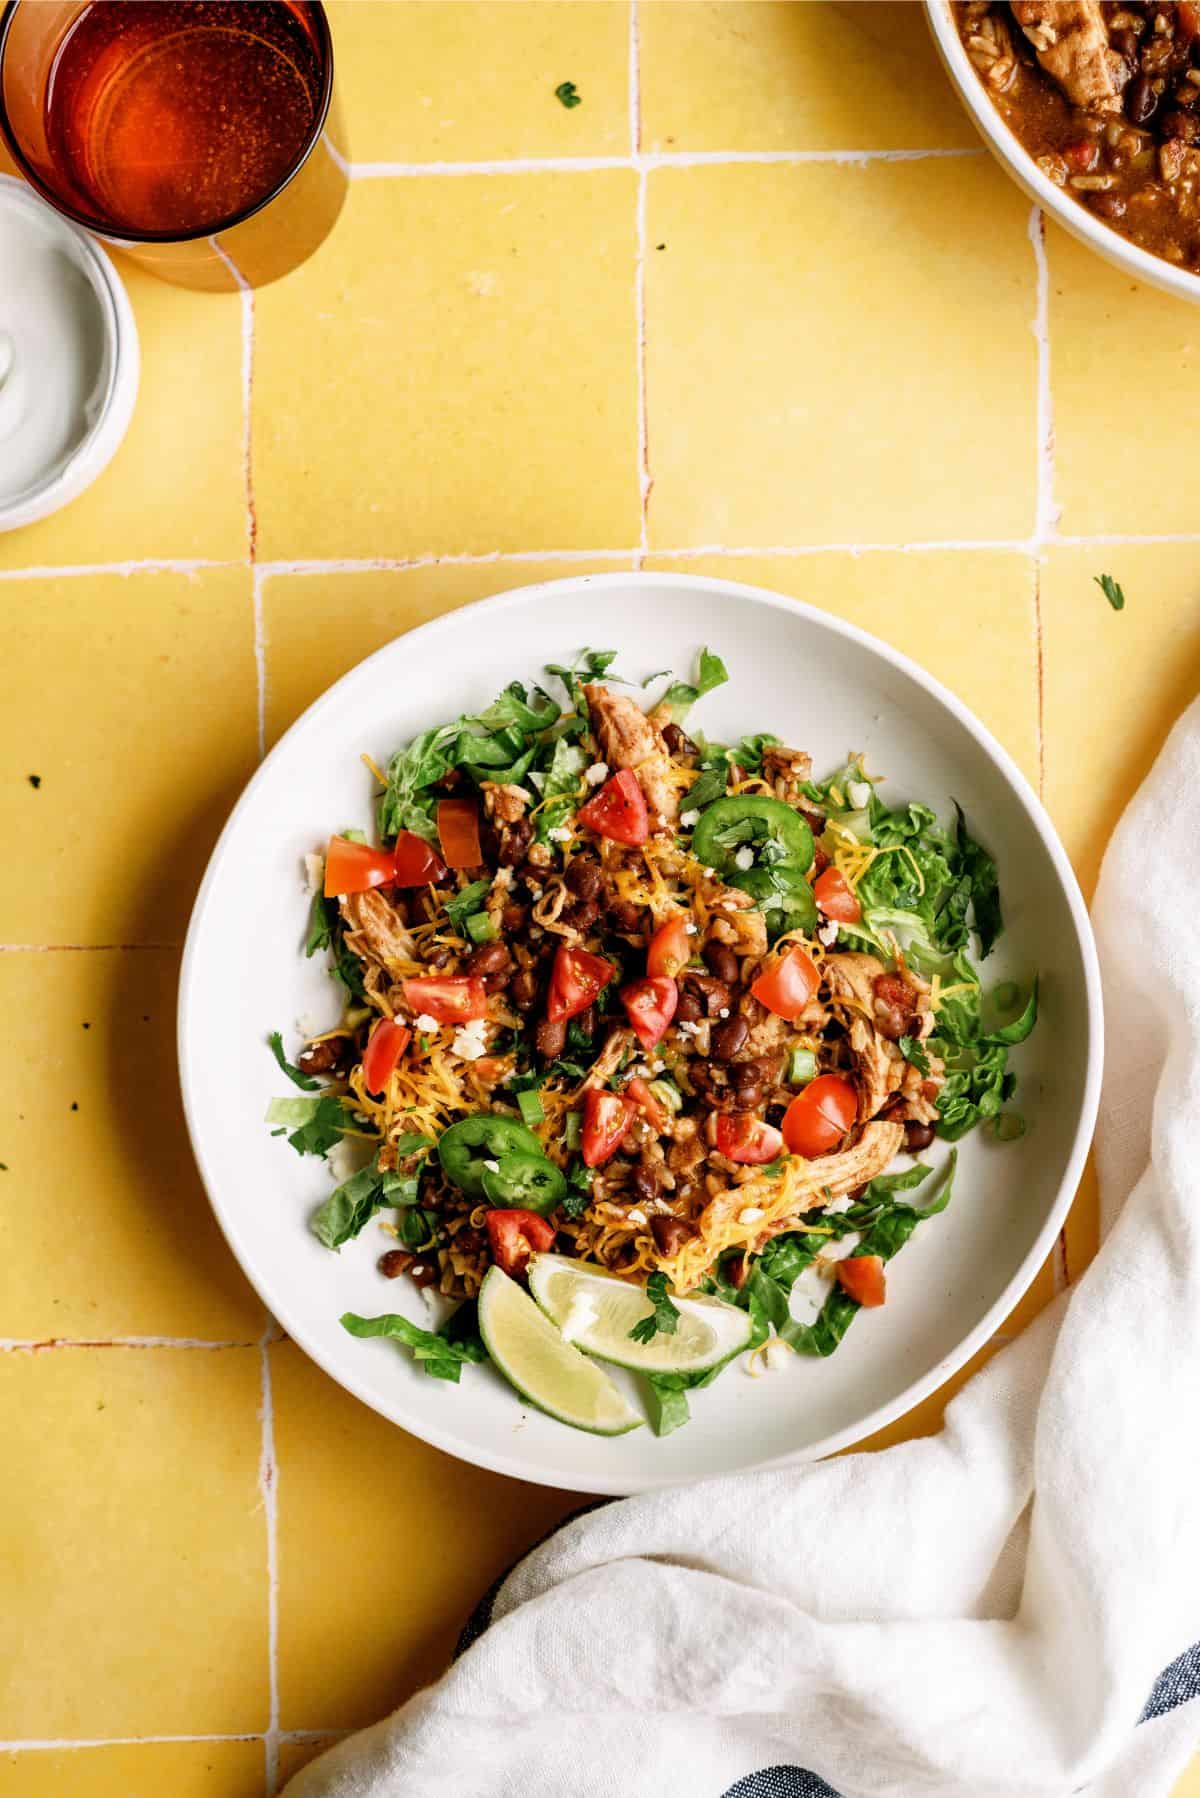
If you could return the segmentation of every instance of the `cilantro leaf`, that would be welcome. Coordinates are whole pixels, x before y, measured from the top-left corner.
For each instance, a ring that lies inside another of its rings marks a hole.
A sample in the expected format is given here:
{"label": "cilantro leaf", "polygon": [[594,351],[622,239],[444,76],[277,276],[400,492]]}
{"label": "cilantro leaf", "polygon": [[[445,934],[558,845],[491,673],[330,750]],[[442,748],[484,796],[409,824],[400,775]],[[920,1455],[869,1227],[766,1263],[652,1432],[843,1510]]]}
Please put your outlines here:
{"label": "cilantro leaf", "polygon": [[445,901],[445,910],[454,929],[459,935],[463,931],[467,918],[479,910],[491,889],[492,881],[486,878],[471,883],[459,893]]}
{"label": "cilantro leaf", "polygon": [[1098,585],[1114,611],[1120,611],[1124,609],[1125,603],[1125,596],[1121,585],[1110,574],[1103,574],[1093,577],[1094,582]]}
{"label": "cilantro leaf", "polygon": [[555,88],[555,96],[566,109],[572,109],[582,103],[582,97],[577,91],[575,83],[571,81],[564,81]]}
{"label": "cilantro leaf", "polygon": [[675,724],[681,724],[692,706],[702,697],[729,680],[728,672],[721,658],[705,647],[700,654],[697,676],[695,684],[678,681],[672,684],[657,703],[656,710],[666,709]]}
{"label": "cilantro leaf", "polygon": [[970,883],[975,929],[979,939],[981,957],[986,958],[1003,929],[998,880],[994,859],[969,833],[962,807],[955,801],[957,825],[956,840],[961,876]]}
{"label": "cilantro leaf", "polygon": [[897,1046],[905,1060],[926,1076],[930,1074],[930,1064],[928,1055],[918,1039],[906,1035],[899,1038]]}
{"label": "cilantro leaf", "polygon": [[[312,1232],[325,1247],[336,1250],[359,1235],[374,1214],[383,1207],[413,1205],[417,1196],[418,1180],[410,1173],[406,1175],[394,1170],[382,1170],[373,1162],[344,1181],[322,1204],[309,1220]],[[428,1152],[430,1145],[427,1139],[413,1132],[398,1139],[394,1146],[399,1159],[406,1160],[421,1151]]]}
{"label": "cilantro leaf", "polygon": [[657,1333],[672,1335],[676,1332],[680,1312],[669,1296],[667,1278],[661,1271],[649,1275],[646,1286],[646,1295],[652,1306],[651,1312],[637,1323],[629,1333],[630,1339],[643,1344],[650,1342]]}
{"label": "cilantro leaf", "polygon": [[275,1031],[268,1038],[268,1044],[282,1072],[297,1086],[305,1091],[314,1092],[319,1090],[319,1082],[288,1061],[284,1053],[281,1033]]}

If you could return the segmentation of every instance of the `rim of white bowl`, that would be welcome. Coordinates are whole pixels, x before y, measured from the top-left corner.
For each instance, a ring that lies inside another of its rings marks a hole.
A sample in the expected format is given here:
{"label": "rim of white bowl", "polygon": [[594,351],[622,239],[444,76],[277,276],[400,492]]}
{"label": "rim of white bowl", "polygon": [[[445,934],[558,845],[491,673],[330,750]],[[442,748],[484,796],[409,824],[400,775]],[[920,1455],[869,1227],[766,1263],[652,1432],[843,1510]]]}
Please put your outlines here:
{"label": "rim of white bowl", "polygon": [[[713,577],[601,571],[511,589],[444,614],[391,641],[341,677],[306,709],[265,757],[235,805],[212,853],[192,910],[181,964],[177,1021],[177,1049],[183,1105],[194,1156],[218,1224],[244,1272],[247,1265],[239,1246],[236,1208],[227,1209],[210,1175],[197,1123],[193,1071],[186,1054],[195,963],[206,910],[231,834],[274,763],[288,755],[291,740],[348,685],[371,679],[368,671],[392,652],[397,641],[426,643],[468,628],[472,616],[518,609],[546,595],[602,586],[708,592],[784,610],[862,648],[910,678],[943,706],[977,743],[1011,786],[1038,834],[1067,899],[1083,970],[1087,1008],[1087,1063],[1080,1112],[1055,1198],[1032,1246],[1004,1290],[952,1352],[896,1396],[855,1423],[812,1444],[731,1470],[746,1473],[824,1458],[865,1439],[914,1408],[958,1371],[991,1337],[1029,1287],[1054,1244],[1075,1195],[1088,1154],[1098,1112],[1103,1064],[1103,1002],[1098,960],[1086,908],[1074,872],[1044,806],[1010,755],[962,701],[916,662],[868,632],[803,601],[767,589]],[[457,1459],[532,1484],[617,1496],[724,1475],[639,1472],[638,1477],[589,1475],[581,1485],[579,1469],[549,1465],[534,1467],[506,1455],[465,1446],[463,1436],[435,1427],[401,1425],[364,1379],[333,1370],[307,1330],[287,1323],[289,1337],[335,1382],[395,1425]],[[287,1293],[256,1272],[250,1282],[273,1316],[287,1309]]]}
{"label": "rim of white bowl", "polygon": [[124,439],[132,418],[140,383],[140,345],[136,322],[124,283],[111,261],[84,232],[43,200],[26,182],[0,172],[0,206],[20,207],[50,222],[74,248],[93,295],[104,330],[109,363],[107,383],[94,420],[62,463],[0,506],[0,533],[16,529],[50,516],[82,494],[106,468]]}
{"label": "rim of white bowl", "polygon": [[1078,240],[1128,275],[1194,304],[1200,303],[1200,274],[1181,269],[1128,240],[1067,196],[1042,173],[1034,159],[1004,121],[966,53],[951,11],[950,0],[924,0],[927,19],[944,65],[961,100],[991,151],[1030,197]]}

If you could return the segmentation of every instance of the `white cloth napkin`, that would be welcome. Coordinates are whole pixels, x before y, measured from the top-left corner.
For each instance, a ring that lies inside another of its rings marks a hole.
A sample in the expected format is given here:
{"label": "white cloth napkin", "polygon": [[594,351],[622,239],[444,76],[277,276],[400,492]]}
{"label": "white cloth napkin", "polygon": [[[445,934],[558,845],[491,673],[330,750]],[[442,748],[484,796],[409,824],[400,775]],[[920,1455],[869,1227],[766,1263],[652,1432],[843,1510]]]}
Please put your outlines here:
{"label": "white cloth napkin", "polygon": [[288,1798],[821,1798],[830,1791],[846,1798],[1053,1798],[1082,1791],[1100,1798],[1166,1798],[1200,1736],[1200,1584],[1200,701],[1181,722],[1109,847],[1095,908],[1110,1035],[1099,1141],[1104,1247],[1082,1282],[968,1385],[948,1409],[941,1436],[816,1465],[724,1479],[611,1504],[574,1522],[517,1567],[498,1592],[490,1628],[441,1680],[381,1724],[337,1746],[288,1785]]}

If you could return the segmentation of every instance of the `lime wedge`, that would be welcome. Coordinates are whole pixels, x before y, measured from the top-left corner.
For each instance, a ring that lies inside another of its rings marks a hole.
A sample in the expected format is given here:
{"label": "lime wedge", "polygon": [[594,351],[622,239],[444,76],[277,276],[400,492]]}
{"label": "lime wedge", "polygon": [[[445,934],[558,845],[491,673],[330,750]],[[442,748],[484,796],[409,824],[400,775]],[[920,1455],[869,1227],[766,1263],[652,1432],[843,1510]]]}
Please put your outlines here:
{"label": "lime wedge", "polygon": [[647,1343],[632,1339],[631,1331],[654,1310],[642,1287],[603,1272],[590,1264],[545,1252],[530,1259],[529,1287],[537,1304],[569,1340],[594,1357],[643,1373],[696,1373],[711,1369],[747,1346],[753,1326],[748,1313],[721,1300],[705,1296],[673,1299],[679,1314],[674,1333],[655,1332]]}
{"label": "lime wedge", "polygon": [[643,1421],[612,1381],[564,1338],[521,1287],[495,1265],[485,1275],[478,1299],[478,1323],[483,1340],[494,1364],[515,1389],[532,1404],[563,1423],[599,1435],[618,1435],[633,1429]]}

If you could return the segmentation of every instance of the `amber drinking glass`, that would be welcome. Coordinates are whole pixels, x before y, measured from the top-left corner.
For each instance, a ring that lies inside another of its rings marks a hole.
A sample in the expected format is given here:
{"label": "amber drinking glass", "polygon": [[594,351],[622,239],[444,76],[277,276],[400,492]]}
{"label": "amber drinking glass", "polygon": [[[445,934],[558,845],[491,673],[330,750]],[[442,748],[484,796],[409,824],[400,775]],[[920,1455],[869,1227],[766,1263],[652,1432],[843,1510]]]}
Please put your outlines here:
{"label": "amber drinking glass", "polygon": [[0,13],[0,128],[23,175],[59,211],[170,281],[215,290],[261,285],[289,272],[322,243],[338,216],[347,185],[346,165],[330,137],[334,105],[332,44],[325,9],[311,0],[10,0]]}

